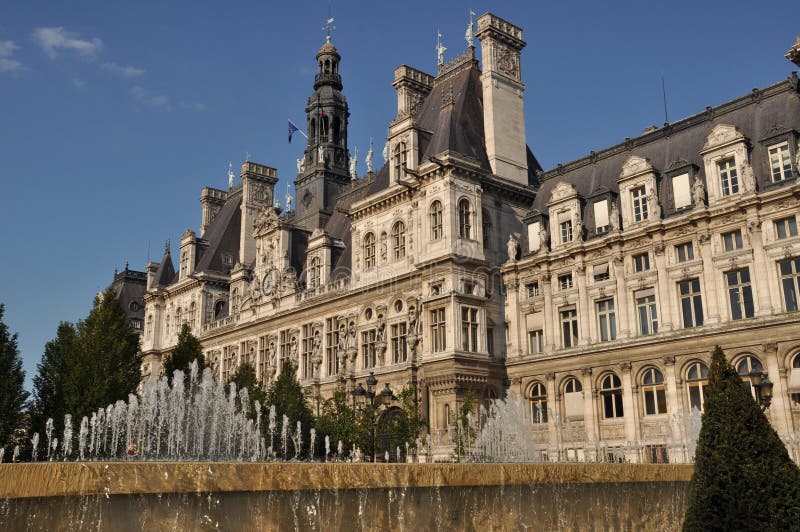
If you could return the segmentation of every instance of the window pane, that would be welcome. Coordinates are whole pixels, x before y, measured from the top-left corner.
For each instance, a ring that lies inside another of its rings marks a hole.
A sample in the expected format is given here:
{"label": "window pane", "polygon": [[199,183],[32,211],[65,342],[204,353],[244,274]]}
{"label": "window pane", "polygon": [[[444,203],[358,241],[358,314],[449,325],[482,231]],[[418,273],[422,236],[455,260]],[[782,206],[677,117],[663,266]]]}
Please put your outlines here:
{"label": "window pane", "polygon": [[663,414],[667,412],[667,408],[665,390],[663,389],[658,389],[656,392],[656,396],[658,408],[658,413]]}
{"label": "window pane", "polygon": [[652,415],[656,413],[655,406],[655,400],[654,395],[652,390],[647,390],[644,395],[645,399],[645,411],[646,415]]}

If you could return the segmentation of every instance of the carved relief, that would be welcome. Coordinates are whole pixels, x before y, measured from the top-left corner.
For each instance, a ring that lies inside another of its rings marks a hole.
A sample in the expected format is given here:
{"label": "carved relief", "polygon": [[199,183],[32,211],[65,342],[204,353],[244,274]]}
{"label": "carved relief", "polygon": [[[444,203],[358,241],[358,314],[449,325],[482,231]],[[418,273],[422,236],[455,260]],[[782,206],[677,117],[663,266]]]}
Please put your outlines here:
{"label": "carved relief", "polygon": [[514,79],[520,80],[519,59],[517,52],[499,43],[496,43],[496,65],[498,71]]}
{"label": "carved relief", "polygon": [[561,182],[554,188],[551,194],[550,202],[554,202],[566,198],[577,195],[577,192],[575,188],[571,183]]}

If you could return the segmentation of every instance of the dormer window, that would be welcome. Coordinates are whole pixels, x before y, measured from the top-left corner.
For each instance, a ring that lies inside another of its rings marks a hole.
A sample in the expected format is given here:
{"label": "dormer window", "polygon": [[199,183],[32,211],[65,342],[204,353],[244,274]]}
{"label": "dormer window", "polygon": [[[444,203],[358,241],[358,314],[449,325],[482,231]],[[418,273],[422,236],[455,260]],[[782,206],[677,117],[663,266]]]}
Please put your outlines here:
{"label": "dormer window", "polygon": [[407,152],[406,145],[404,142],[400,142],[395,146],[393,155],[394,163],[394,174],[396,179],[400,179],[405,176],[405,172],[407,163]]}
{"label": "dormer window", "polygon": [[319,286],[320,284],[321,267],[319,258],[315,257],[311,259],[309,264],[308,277],[308,288],[313,289]]}
{"label": "dormer window", "polygon": [[608,232],[610,228],[609,222],[608,201],[602,200],[603,201],[598,201],[593,204],[593,210],[595,226],[595,232],[598,234],[602,234]]}
{"label": "dormer window", "polygon": [[738,174],[734,158],[728,158],[717,163],[720,181],[722,196],[728,196],[739,192],[739,185]]}
{"label": "dormer window", "polygon": [[567,220],[560,223],[560,240],[563,245],[573,240],[573,228],[571,220]]}
{"label": "dormer window", "polygon": [[790,151],[788,142],[784,142],[768,147],[769,162],[771,178],[774,183],[780,182],[792,178],[793,176]]}
{"label": "dormer window", "polygon": [[649,209],[647,195],[645,186],[638,186],[632,189],[631,188],[631,193],[633,212],[633,217],[635,222],[647,220],[649,216]]}
{"label": "dormer window", "polygon": [[223,265],[227,267],[232,267],[233,265],[233,258],[232,254],[227,253],[223,253],[221,257]]}

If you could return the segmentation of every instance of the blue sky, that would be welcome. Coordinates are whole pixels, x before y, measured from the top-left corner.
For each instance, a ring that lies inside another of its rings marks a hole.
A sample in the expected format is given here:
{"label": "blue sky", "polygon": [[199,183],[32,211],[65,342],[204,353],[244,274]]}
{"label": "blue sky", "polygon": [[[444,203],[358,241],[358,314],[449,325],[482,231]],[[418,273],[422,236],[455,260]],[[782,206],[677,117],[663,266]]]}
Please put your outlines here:
{"label": "blue sky", "polygon": [[[0,301],[6,305],[5,321],[17,333],[29,380],[47,340],[53,337],[60,320],[76,321],[87,315],[94,294],[110,282],[115,268],[144,269],[148,254],[157,261],[167,238],[176,243],[187,226],[197,230],[200,220],[199,192],[202,186],[225,187],[228,161],[238,167],[249,151],[253,160],[278,168],[282,197],[303,148],[302,137],[286,144],[286,118],[303,124],[303,108],[312,89],[315,53],[323,42],[328,6],[326,0],[268,1],[137,1],[0,1],[0,243]],[[443,32],[447,59],[465,50],[464,34],[470,8],[480,14],[489,10],[522,27],[527,45],[522,58],[528,144],[546,169],[639,134],[647,125],[664,123],[661,76],[666,78],[670,120],[674,121],[789,76],[793,66],[782,57],[800,31],[798,2],[641,2],[411,1],[403,2],[334,2],[334,42],[342,55],[341,71],[351,113],[348,140],[364,154],[371,136],[379,149],[397,105],[391,82],[395,66],[404,63],[434,73],[436,30]]]}

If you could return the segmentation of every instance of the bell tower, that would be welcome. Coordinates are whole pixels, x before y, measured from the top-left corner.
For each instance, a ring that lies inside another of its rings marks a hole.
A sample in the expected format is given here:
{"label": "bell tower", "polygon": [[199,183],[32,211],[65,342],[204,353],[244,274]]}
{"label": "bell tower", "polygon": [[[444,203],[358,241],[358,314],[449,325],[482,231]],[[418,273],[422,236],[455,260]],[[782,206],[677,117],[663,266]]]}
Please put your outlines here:
{"label": "bell tower", "polygon": [[311,231],[323,227],[333,213],[335,199],[350,181],[348,170],[347,126],[349,114],[347,102],[341,91],[343,87],[339,70],[341,58],[329,35],[316,56],[317,66],[313,93],[309,98],[306,106],[308,139],[301,170],[295,181],[296,199],[297,203],[294,223]]}

